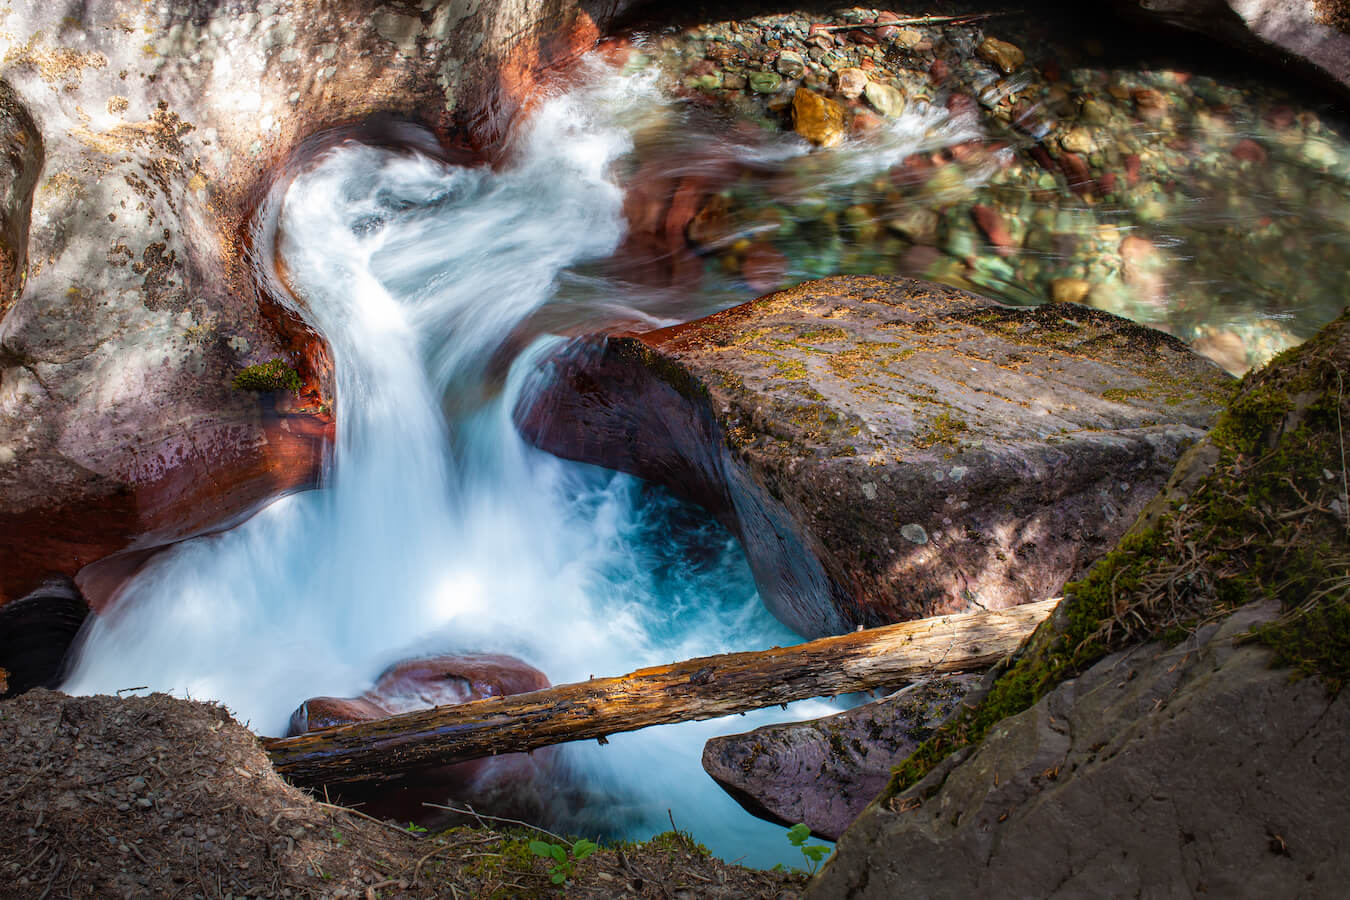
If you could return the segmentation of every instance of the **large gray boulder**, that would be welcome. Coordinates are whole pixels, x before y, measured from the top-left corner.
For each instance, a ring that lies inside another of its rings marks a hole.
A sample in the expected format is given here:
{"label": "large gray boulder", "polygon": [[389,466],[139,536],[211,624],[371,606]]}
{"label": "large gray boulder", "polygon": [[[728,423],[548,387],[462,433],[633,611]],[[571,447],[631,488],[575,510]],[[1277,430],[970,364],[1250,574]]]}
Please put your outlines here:
{"label": "large gray boulder", "polygon": [[1350,700],[1350,533],[1342,458],[1343,424],[1350,416],[1343,375],[1350,357],[1349,310],[1307,342],[1247,378],[1205,440],[1186,455],[1163,493],[1120,544],[1081,581],[1069,586],[1054,614],[896,772],[895,779],[841,839],[838,855],[812,892],[819,897],[974,896],[1342,896],[1350,867],[1341,837],[1350,823],[1344,800],[1350,790]]}
{"label": "large gray boulder", "polygon": [[1291,684],[1288,670],[1272,668],[1270,650],[1234,643],[1253,624],[1279,615],[1276,603],[1247,607],[1222,625],[1205,626],[1191,639],[1169,649],[1153,643],[1107,657],[1077,679],[1064,683],[1031,709],[1001,722],[973,753],[959,753],[911,789],[867,810],[840,840],[837,854],[808,892],[808,897],[897,898],[1144,896],[1179,897],[1341,896],[1350,875],[1350,857],[1343,846],[1350,781],[1350,698],[1331,695],[1317,678]]}
{"label": "large gray boulder", "polygon": [[796,632],[809,637],[976,608],[1002,608],[1049,596],[1111,546],[1165,480],[1183,449],[1201,437],[1233,380],[1170,336],[1086,307],[1066,303],[1017,309],[949,287],[910,279],[839,277],[804,284],[681,326],[637,335],[580,338],[557,357],[544,387],[524,399],[515,414],[523,435],[544,450],[655,480],[703,504],[740,538],[767,606]]}

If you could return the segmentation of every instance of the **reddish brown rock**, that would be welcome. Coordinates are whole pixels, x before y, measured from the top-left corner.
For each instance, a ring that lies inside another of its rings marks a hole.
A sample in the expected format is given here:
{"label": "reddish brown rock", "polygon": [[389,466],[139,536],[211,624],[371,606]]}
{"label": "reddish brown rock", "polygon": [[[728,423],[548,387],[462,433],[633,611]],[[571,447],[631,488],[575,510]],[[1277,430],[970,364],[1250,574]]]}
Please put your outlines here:
{"label": "reddish brown rock", "polygon": [[788,259],[769,243],[756,243],[746,250],[740,265],[741,275],[753,290],[767,293],[782,286],[788,269]]}
{"label": "reddish brown rock", "polygon": [[1059,167],[1064,174],[1071,189],[1081,194],[1090,192],[1095,185],[1088,162],[1079,153],[1063,152],[1058,159]]}
{"label": "reddish brown rock", "polygon": [[[395,821],[442,825],[460,819],[445,811],[424,806],[423,802],[467,804],[483,813],[544,821],[551,798],[563,790],[562,773],[555,769],[552,748],[530,754],[511,754],[415,772],[402,783],[377,789],[354,786],[338,787],[337,792],[346,803],[360,803],[365,812]],[[387,717],[399,713],[542,689],[551,686],[545,674],[513,657],[497,654],[461,654],[413,659],[396,664],[382,673],[371,690],[356,698],[319,697],[306,700],[292,715],[287,735]]]}
{"label": "reddish brown rock", "polygon": [[734,179],[740,168],[733,153],[728,147],[712,145],[699,157],[662,157],[645,162],[625,183],[624,212],[628,227],[624,241],[608,264],[615,274],[633,282],[661,288],[676,286],[695,290],[703,276],[703,264],[692,252],[691,244],[702,245],[716,227],[727,224],[724,209],[720,218],[716,218],[717,206],[700,219],[699,214],[710,198]]}
{"label": "reddish brown rock", "polygon": [[1234,158],[1242,161],[1260,164],[1266,162],[1268,154],[1264,147],[1253,139],[1248,138],[1240,140],[1232,149],[1231,153]]}
{"label": "reddish brown rock", "polygon": [[978,227],[995,249],[998,255],[1006,257],[1012,255],[1015,251],[1015,243],[1006,223],[1000,213],[991,207],[983,204],[977,204],[970,209],[972,217]]}
{"label": "reddish brown rock", "polygon": [[550,683],[543,673],[513,657],[499,654],[464,654],[419,658],[401,662],[384,671],[371,689],[359,698],[318,697],[305,701],[292,715],[287,735],[295,735],[335,725],[374,720],[398,713],[549,688]]}
{"label": "reddish brown rock", "polygon": [[952,93],[947,98],[945,104],[948,111],[953,115],[960,115],[973,112],[977,109],[977,102],[970,96],[963,93]]}
{"label": "reddish brown rock", "polygon": [[1286,105],[1277,105],[1270,108],[1265,116],[1266,123],[1273,128],[1284,130],[1292,126],[1295,121],[1295,114],[1293,109]]}
{"label": "reddish brown rock", "polygon": [[725,246],[735,238],[736,230],[731,218],[731,203],[723,194],[716,194],[709,199],[689,223],[686,233],[690,242],[701,249],[712,250]]}
{"label": "reddish brown rock", "polygon": [[1167,99],[1160,91],[1150,88],[1141,88],[1133,91],[1132,95],[1138,115],[1143,119],[1149,121],[1157,121],[1165,115],[1167,110]]}
{"label": "reddish brown rock", "polygon": [[1201,435],[1229,378],[1172,337],[1072,303],[1017,310],[947,287],[903,279],[850,277],[811,282],[685,325],[634,336],[579,338],[552,361],[549,381],[521,400],[514,414],[525,439],[550,452],[653,479],[702,504],[741,540],[766,606],[801,635],[814,636],[979,606],[996,608],[1047,597],[1114,541],[1167,476],[1182,448]]}
{"label": "reddish brown rock", "polygon": [[1129,186],[1133,186],[1137,185],[1139,181],[1142,164],[1141,157],[1137,154],[1129,154],[1124,158],[1124,162],[1126,175],[1126,180]]}

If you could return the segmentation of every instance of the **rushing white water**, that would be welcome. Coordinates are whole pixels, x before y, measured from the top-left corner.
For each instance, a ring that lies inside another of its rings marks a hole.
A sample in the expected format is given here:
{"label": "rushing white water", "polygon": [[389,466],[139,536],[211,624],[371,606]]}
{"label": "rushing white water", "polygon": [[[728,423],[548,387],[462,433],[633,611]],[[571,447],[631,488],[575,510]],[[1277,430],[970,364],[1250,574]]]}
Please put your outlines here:
{"label": "rushing white water", "polygon": [[[579,273],[613,252],[623,237],[622,194],[611,172],[632,146],[632,135],[670,134],[671,106],[660,97],[652,77],[598,73],[587,85],[542,104],[513,140],[509,164],[499,169],[454,167],[419,154],[345,143],[297,177],[277,203],[277,251],[303,314],[329,341],[335,365],[338,435],[331,471],[323,489],[281,499],[230,532],[186,542],[158,557],[89,628],[65,690],[104,693],[139,686],[223,702],[261,734],[284,734],[289,714],[307,697],[359,695],[388,664],[417,655],[481,651],[515,654],[560,683],[706,654],[792,643],[799,639],[763,610],[739,546],[701,513],[634,479],[553,458],[523,444],[509,419],[513,402],[550,338],[524,352],[503,382],[495,356],[521,324],[548,307],[548,322],[582,322],[599,307],[657,325],[703,313],[726,298],[674,297]],[[698,759],[705,739],[775,721],[824,715],[837,707],[814,701],[734,719],[672,726],[565,748],[566,766],[597,809],[558,811],[555,827],[602,824],[610,836],[645,837],[676,822],[721,855],[759,865],[800,862],[778,828],[748,816],[703,773]],[[866,145],[842,148],[828,167],[814,166],[795,137],[728,148],[737,157],[806,165],[801,182],[813,191],[884,169],[919,147],[966,139],[971,125],[921,109]]]}
{"label": "rushing white water", "polygon": [[[608,255],[622,238],[621,193],[607,173],[629,146],[629,133],[657,101],[649,83],[610,76],[543,105],[517,139],[512,164],[500,170],[455,168],[422,156],[348,143],[332,151],[288,188],[280,214],[279,251],[305,315],[328,339],[335,363],[338,436],[331,473],[323,489],[281,499],[230,532],[184,543],[157,558],[87,630],[67,691],[108,692],[139,686],[223,702],[261,734],[283,734],[291,711],[306,697],[358,695],[390,663],[419,654],[476,651],[515,653],[560,683],[693,656],[796,641],[761,607],[740,550],[723,531],[635,479],[551,458],[522,444],[509,413],[530,360],[518,361],[504,386],[486,375],[490,357],[517,324],[544,305],[568,303],[567,266]],[[745,815],[701,770],[698,757],[706,738],[779,719],[825,714],[826,703],[805,703],[791,711],[665,728],[566,749],[570,768],[624,805],[607,820],[627,836],[644,837],[668,827],[668,815],[722,855],[759,865],[792,859],[781,830]]]}

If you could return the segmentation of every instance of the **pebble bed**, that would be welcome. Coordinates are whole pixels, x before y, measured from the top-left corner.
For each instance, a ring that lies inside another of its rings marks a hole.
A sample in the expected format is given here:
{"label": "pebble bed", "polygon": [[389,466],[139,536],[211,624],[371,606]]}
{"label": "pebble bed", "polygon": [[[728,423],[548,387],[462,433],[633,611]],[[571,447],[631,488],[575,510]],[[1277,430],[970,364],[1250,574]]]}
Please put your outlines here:
{"label": "pebble bed", "polygon": [[[632,35],[609,50],[630,72],[656,69],[678,112],[640,132],[630,178],[644,178],[643,156],[683,147],[685,165],[702,178],[682,220],[678,192],[666,219],[703,263],[702,290],[745,297],[827,274],[907,274],[971,289],[1010,303],[1081,302],[1168,331],[1239,375],[1310,336],[1344,307],[1345,253],[1350,244],[1350,146],[1343,123],[1289,86],[1228,73],[1121,62],[1099,37],[1069,37],[1029,18],[917,21],[888,12],[854,7],[827,14],[785,13]],[[739,148],[739,164],[710,175],[690,160],[710,156],[708,142]]]}

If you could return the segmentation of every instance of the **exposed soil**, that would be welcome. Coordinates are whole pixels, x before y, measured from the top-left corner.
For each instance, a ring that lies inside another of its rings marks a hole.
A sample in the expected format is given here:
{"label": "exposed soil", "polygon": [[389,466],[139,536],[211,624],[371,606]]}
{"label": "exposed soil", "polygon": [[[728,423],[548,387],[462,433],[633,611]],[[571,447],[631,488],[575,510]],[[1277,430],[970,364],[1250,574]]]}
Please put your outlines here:
{"label": "exposed soil", "polygon": [[564,889],[567,897],[740,898],[796,898],[802,877],[750,870],[716,861],[682,835],[671,833],[641,845],[609,846],[576,865],[572,879],[561,889],[550,882],[550,865],[530,853],[527,841],[546,835],[465,827],[438,834],[419,834],[313,798],[280,780],[254,737],[222,707],[158,694],[143,698],[75,697],[39,689],[0,704],[0,890],[0,897],[153,897],[158,898],[331,897],[386,898],[551,896]]}

